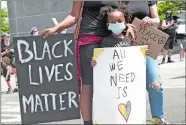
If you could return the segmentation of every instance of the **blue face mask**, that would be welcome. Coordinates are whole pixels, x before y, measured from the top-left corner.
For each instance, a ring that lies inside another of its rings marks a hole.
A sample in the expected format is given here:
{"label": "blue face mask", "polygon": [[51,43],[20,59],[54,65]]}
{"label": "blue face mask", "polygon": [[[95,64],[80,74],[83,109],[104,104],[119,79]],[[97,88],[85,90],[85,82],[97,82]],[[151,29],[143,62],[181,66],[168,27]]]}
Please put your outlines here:
{"label": "blue face mask", "polygon": [[112,31],[114,33],[112,34],[119,35],[123,32],[126,27],[124,23],[125,22],[120,23],[116,22],[118,23],[109,23],[108,29]]}

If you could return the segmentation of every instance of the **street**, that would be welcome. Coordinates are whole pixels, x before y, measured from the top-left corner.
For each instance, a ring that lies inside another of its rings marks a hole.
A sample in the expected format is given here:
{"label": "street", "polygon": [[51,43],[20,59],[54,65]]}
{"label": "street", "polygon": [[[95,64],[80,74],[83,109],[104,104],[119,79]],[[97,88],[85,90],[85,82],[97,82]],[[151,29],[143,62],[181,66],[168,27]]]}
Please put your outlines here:
{"label": "street", "polygon": [[[182,123],[182,124],[186,123],[185,120],[185,76],[185,61],[179,62],[179,55],[173,55],[172,58],[173,60],[177,60],[177,62],[169,64],[166,64],[160,65],[160,70],[163,83],[164,93],[164,103],[165,119],[170,123]],[[20,112],[19,103],[18,93],[13,93],[11,94],[2,94],[1,99],[1,112],[2,110],[1,116],[1,120],[2,124],[20,124],[21,122]],[[81,124],[83,123],[81,119],[80,120],[76,120],[61,122],[49,123],[52,124]],[[147,98],[147,120],[151,120],[151,115],[149,105],[148,96]],[[159,62],[162,57],[160,56],[159,56],[158,58]],[[3,81],[2,84],[6,85]]]}

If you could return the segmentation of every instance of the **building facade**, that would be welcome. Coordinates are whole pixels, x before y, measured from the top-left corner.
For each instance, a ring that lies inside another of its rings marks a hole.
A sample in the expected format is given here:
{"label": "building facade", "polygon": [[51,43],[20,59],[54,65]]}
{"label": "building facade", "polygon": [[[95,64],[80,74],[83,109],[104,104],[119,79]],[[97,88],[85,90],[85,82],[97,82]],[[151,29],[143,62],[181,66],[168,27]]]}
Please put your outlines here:
{"label": "building facade", "polygon": [[[37,27],[40,31],[46,28],[55,26],[53,21],[52,18],[56,18],[58,22],[59,22],[65,18],[69,13],[71,11],[72,5],[73,0],[6,0],[7,2],[8,12],[10,28],[10,33],[12,37],[17,36],[25,36],[30,35],[30,31],[32,27]],[[72,27],[68,29],[67,32],[73,32],[74,28],[75,27]]]}

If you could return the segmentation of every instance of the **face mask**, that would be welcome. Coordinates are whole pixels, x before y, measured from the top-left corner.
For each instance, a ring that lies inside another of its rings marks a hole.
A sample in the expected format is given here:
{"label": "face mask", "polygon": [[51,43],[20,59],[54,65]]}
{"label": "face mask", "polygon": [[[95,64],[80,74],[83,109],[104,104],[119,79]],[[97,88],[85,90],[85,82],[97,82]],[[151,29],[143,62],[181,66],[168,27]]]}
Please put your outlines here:
{"label": "face mask", "polygon": [[113,23],[109,23],[108,29],[112,31],[115,35],[120,35],[126,27],[124,23],[125,22],[119,23],[118,22],[114,24]]}

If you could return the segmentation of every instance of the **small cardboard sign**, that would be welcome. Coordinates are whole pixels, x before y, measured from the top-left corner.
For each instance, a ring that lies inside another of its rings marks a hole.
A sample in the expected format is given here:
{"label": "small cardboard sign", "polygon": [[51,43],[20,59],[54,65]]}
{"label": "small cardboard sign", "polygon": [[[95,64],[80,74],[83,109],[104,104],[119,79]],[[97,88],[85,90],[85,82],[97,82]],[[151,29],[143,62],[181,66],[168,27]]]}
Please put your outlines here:
{"label": "small cardboard sign", "polygon": [[[94,123],[99,125],[104,124],[142,124],[146,122],[146,54],[145,54],[147,46],[135,46],[131,47],[124,47],[100,48],[94,49],[94,60],[97,62],[93,69],[93,75],[94,84],[93,88],[94,92],[93,99],[93,119]],[[139,65],[134,65],[137,61]]]}
{"label": "small cardboard sign", "polygon": [[151,26],[147,27],[145,27],[141,25],[142,21],[140,19],[136,18],[134,19],[132,25],[133,23],[134,27],[135,25],[137,30],[135,34],[136,39],[134,43],[133,42],[134,47],[136,45],[147,45],[149,46],[150,56],[151,57],[155,60],[161,51],[163,47],[169,36],[165,33],[159,30],[158,29]]}

